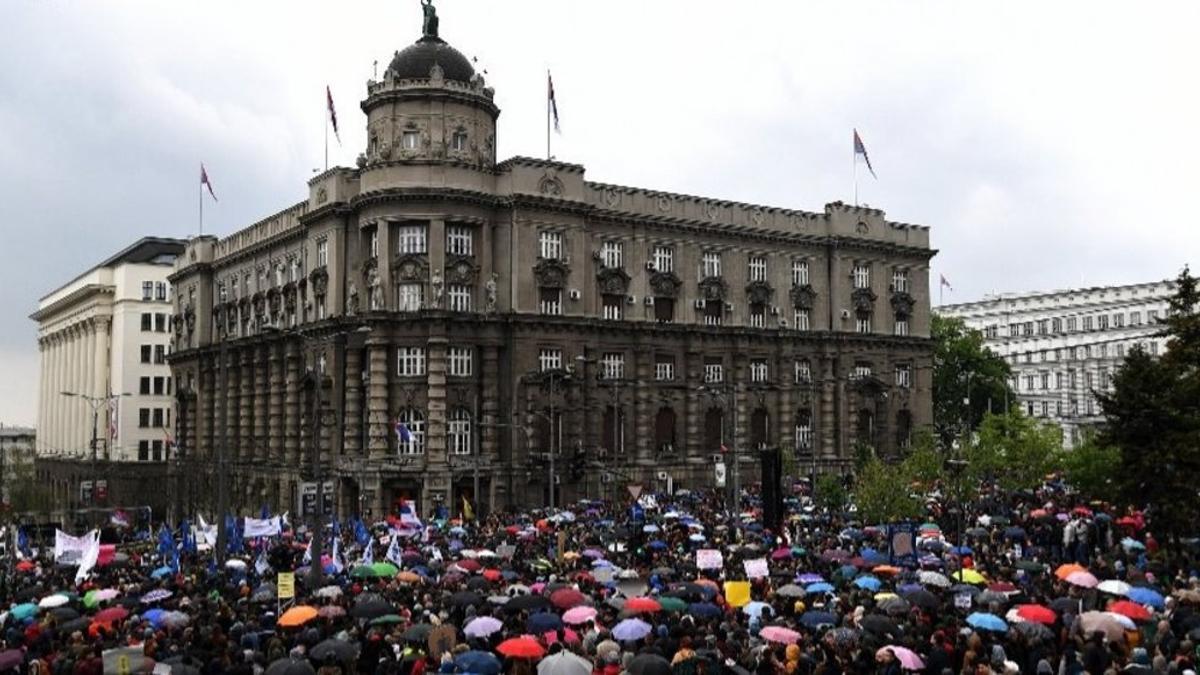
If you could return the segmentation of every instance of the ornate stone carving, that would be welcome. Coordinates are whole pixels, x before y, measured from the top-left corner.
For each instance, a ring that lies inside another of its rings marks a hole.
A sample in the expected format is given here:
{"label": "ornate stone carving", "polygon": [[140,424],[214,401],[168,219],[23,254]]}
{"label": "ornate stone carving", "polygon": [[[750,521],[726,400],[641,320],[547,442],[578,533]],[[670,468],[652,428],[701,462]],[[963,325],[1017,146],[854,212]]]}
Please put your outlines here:
{"label": "ornate stone carving", "polygon": [[765,214],[761,208],[754,208],[750,210],[749,216],[752,223],[756,226],[761,226],[764,220]]}
{"label": "ornate stone carving", "polygon": [[286,311],[291,312],[295,312],[297,301],[297,292],[296,283],[290,282],[283,287],[283,295]]}
{"label": "ornate stone carving", "polygon": [[711,220],[715,220],[719,214],[719,207],[717,203],[712,201],[709,201],[704,204],[704,214]]}
{"label": "ornate stone carving", "polygon": [[746,287],[747,298],[750,304],[768,304],[771,300],[773,296],[773,289],[767,281],[752,281]]}
{"label": "ornate stone carving", "polygon": [[476,281],[479,271],[479,267],[472,256],[448,254],[445,266],[445,283],[452,284],[473,285]]}
{"label": "ornate stone carving", "polygon": [[544,288],[565,288],[568,282],[570,269],[564,262],[558,259],[543,258],[538,260],[533,269],[537,285]]}
{"label": "ornate stone carving", "polygon": [[547,173],[540,179],[538,188],[540,193],[548,196],[559,197],[563,195],[565,188],[563,182],[555,175]]}
{"label": "ornate stone carving", "polygon": [[431,273],[432,307],[436,309],[441,309],[445,287],[444,278],[441,271],[437,269],[433,269]]}
{"label": "ornate stone carving", "polygon": [[911,316],[916,302],[908,292],[895,292],[891,295],[890,302],[891,306],[897,317],[903,318],[907,318]]}
{"label": "ornate stone carving", "polygon": [[656,206],[660,212],[666,213],[671,210],[671,201],[669,197],[665,195],[659,195],[656,200]]}
{"label": "ornate stone carving", "polygon": [[[173,322],[174,330],[177,336],[182,335],[184,324],[182,314],[175,314],[172,321]],[[219,305],[215,310],[217,322],[220,322]]]}
{"label": "ornate stone carving", "polygon": [[871,314],[874,309],[874,303],[877,298],[876,294],[870,288],[860,288],[854,290],[851,297],[851,302],[855,312],[860,315]]}
{"label": "ornate stone carving", "polygon": [[657,297],[662,297],[677,298],[682,282],[674,272],[665,272],[655,271],[651,273],[649,282],[653,295]]}
{"label": "ornate stone carving", "polygon": [[312,285],[314,294],[318,295],[322,295],[326,293],[328,286],[328,270],[324,267],[319,267],[310,273],[309,278]]}
{"label": "ornate stone carving", "polygon": [[620,194],[616,189],[610,188],[604,192],[604,201],[607,206],[612,207],[616,207],[620,202]]}
{"label": "ornate stone carving", "polygon": [[357,313],[359,304],[359,295],[357,286],[352,279],[348,283],[347,297],[346,302],[346,314],[352,316]]}
{"label": "ornate stone carving", "polygon": [[490,314],[495,313],[497,306],[497,283],[498,275],[493,272],[490,276],[489,280],[485,283],[485,288],[486,302],[485,311]]}
{"label": "ornate stone carving", "polygon": [[403,282],[427,281],[429,274],[429,264],[424,255],[407,253],[396,256],[392,264],[392,276],[394,281]]}
{"label": "ornate stone carving", "polygon": [[282,304],[282,298],[279,289],[275,288],[271,288],[267,293],[268,306],[272,314],[277,313],[280,311]]}
{"label": "ornate stone carving", "polygon": [[184,309],[183,313],[187,331],[190,335],[194,331],[195,325],[195,313],[193,305],[190,302]]}
{"label": "ornate stone carving", "polygon": [[728,283],[721,277],[711,276],[703,278],[699,283],[700,296],[703,300],[710,300],[725,301],[728,295]]}
{"label": "ornate stone carving", "polygon": [[621,268],[603,268],[596,273],[599,291],[603,295],[626,295],[630,280],[630,276]]}
{"label": "ornate stone carving", "polygon": [[856,228],[856,234],[864,235],[868,233],[869,229],[868,225],[865,222],[861,221],[857,223]]}
{"label": "ornate stone carving", "polygon": [[801,286],[793,286],[789,293],[792,304],[794,308],[802,310],[812,310],[815,304],[816,292],[811,285],[807,284]]}
{"label": "ornate stone carving", "polygon": [[323,185],[317,188],[316,195],[316,203],[319,205],[326,203],[328,200],[328,193],[326,187]]}
{"label": "ornate stone carving", "polygon": [[252,300],[253,310],[255,315],[261,317],[265,312],[266,306],[264,294],[261,291],[254,294]]}

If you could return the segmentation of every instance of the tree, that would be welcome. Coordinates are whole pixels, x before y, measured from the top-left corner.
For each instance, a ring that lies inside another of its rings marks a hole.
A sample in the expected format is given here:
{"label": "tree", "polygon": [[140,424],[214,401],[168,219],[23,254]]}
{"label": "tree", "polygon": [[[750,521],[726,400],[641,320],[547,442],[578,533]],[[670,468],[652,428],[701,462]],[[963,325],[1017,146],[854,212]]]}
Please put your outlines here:
{"label": "tree", "polygon": [[974,431],[989,411],[1003,411],[1010,402],[1015,401],[1009,383],[1011,372],[1009,365],[999,356],[983,345],[983,334],[967,327],[961,319],[942,317],[936,314],[932,317],[931,334],[934,341],[933,382],[934,428],[942,447],[949,447],[955,438],[967,431]]}
{"label": "tree", "polygon": [[914,519],[922,516],[922,502],[912,495],[911,484],[912,478],[907,467],[903,464],[889,464],[877,458],[871,458],[866,461],[856,477],[852,501],[857,505],[860,518],[866,523],[886,523]]}
{"label": "tree", "polygon": [[1035,488],[1043,483],[1047,475],[1061,468],[1061,430],[1056,426],[1042,423],[1015,411],[997,415],[986,414],[974,439],[967,443],[963,453],[967,463],[966,474],[971,481],[991,480],[1006,490],[1026,490]]}
{"label": "tree", "polygon": [[843,511],[848,501],[848,495],[840,475],[829,473],[819,475],[816,481],[815,490],[815,501],[822,507],[832,513],[839,513]]}
{"label": "tree", "polygon": [[1200,495],[1196,490],[1195,477],[1200,471],[1200,315],[1197,311],[1200,300],[1196,280],[1185,267],[1177,279],[1168,317],[1161,322],[1168,347],[1161,359],[1153,357],[1140,347],[1132,349],[1114,376],[1111,391],[1095,393],[1106,419],[1098,442],[1116,448],[1119,454],[1118,468],[1115,474],[1117,493],[1130,503],[1150,508],[1151,529],[1178,551],[1180,538],[1195,533],[1195,523],[1200,521]]}
{"label": "tree", "polygon": [[1086,500],[1115,501],[1119,498],[1118,488],[1121,454],[1116,447],[1101,444],[1094,439],[1088,439],[1073,449],[1062,453],[1061,464],[1066,482]]}

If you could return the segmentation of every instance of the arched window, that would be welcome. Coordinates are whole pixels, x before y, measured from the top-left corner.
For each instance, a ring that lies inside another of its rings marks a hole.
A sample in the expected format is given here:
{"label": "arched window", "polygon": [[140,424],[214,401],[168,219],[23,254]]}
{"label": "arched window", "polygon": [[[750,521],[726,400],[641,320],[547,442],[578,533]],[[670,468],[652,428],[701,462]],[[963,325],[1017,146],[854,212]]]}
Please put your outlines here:
{"label": "arched window", "polygon": [[425,419],[422,412],[414,408],[405,408],[397,413],[395,426],[398,454],[403,455],[416,455],[423,454],[425,449],[424,443],[425,439]]}
{"label": "arched window", "polygon": [[602,447],[613,452],[625,452],[625,418],[623,410],[610,405],[606,407],[603,416]]}
{"label": "arched window", "polygon": [[906,449],[911,445],[912,425],[912,412],[906,409],[902,409],[897,413],[896,428],[896,446],[900,449]]}
{"label": "arched window", "polygon": [[856,428],[858,442],[869,446],[874,447],[874,414],[870,409],[864,408],[857,413]]}
{"label": "arched window", "polygon": [[473,450],[472,417],[470,411],[458,406],[451,411],[448,422],[448,433],[449,449],[452,455],[471,455]]}
{"label": "arched window", "polygon": [[812,452],[812,412],[807,408],[803,408],[797,411],[795,427],[796,441],[795,441],[798,454],[808,454]]}
{"label": "arched window", "polygon": [[754,410],[751,415],[751,423],[750,434],[751,448],[760,450],[767,448],[769,436],[769,415],[766,409],[761,407]]}
{"label": "arched window", "polygon": [[717,407],[712,407],[706,411],[704,421],[704,452],[718,453],[723,451],[722,446],[725,441],[723,433],[724,421],[724,409]]}
{"label": "arched window", "polygon": [[675,452],[675,438],[676,416],[672,408],[666,407],[661,407],[656,414],[655,427],[655,446],[660,453],[671,453]]}

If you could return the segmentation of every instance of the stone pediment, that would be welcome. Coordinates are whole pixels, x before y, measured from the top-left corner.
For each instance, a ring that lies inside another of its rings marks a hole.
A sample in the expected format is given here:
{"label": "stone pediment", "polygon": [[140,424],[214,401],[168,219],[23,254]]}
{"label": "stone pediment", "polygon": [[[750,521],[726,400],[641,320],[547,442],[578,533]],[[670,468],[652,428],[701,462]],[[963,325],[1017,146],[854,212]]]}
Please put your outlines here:
{"label": "stone pediment", "polygon": [[392,264],[392,276],[395,281],[402,282],[420,282],[429,279],[429,263],[424,255],[407,253],[396,256]]}
{"label": "stone pediment", "polygon": [[767,281],[752,281],[746,287],[747,298],[749,303],[763,305],[770,303],[773,296],[774,290]]}
{"label": "stone pediment", "polygon": [[815,304],[816,292],[811,285],[807,284],[800,286],[793,286],[790,290],[789,295],[794,308],[802,310],[812,310]]}
{"label": "stone pediment", "polygon": [[703,278],[698,284],[701,298],[705,300],[715,300],[724,302],[727,298],[728,294],[728,284],[722,277],[716,276],[711,276]]}
{"label": "stone pediment", "polygon": [[445,280],[446,284],[472,285],[476,282],[479,272],[479,266],[471,255],[447,255],[445,266]]}
{"label": "stone pediment", "polygon": [[649,282],[654,296],[661,297],[676,298],[682,282],[674,272],[664,272],[656,271],[651,274]]}
{"label": "stone pediment", "polygon": [[892,308],[897,317],[906,318],[912,315],[915,302],[914,298],[908,292],[894,292],[891,297],[890,302]]}
{"label": "stone pediment", "polygon": [[626,295],[631,277],[621,268],[602,268],[597,274],[598,287],[601,294],[608,295]]}
{"label": "stone pediment", "polygon": [[852,305],[856,313],[861,315],[874,313],[874,304],[878,296],[869,288],[860,288],[854,290],[851,297]]}
{"label": "stone pediment", "polygon": [[544,288],[565,288],[568,282],[570,270],[568,265],[561,260],[550,258],[541,258],[534,266],[533,271],[538,286]]}

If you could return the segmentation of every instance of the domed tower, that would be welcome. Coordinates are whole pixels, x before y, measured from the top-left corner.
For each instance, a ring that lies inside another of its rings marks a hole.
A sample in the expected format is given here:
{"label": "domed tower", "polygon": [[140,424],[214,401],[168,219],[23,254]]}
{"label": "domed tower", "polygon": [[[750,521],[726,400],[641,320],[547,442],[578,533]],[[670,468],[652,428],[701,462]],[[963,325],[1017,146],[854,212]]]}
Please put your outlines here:
{"label": "domed tower", "polygon": [[368,149],[358,157],[364,191],[410,182],[420,174],[428,176],[428,172],[414,172],[406,168],[415,166],[446,165],[467,171],[491,168],[495,163],[495,131],[499,110],[494,103],[494,90],[488,87],[465,56],[438,36],[438,18],[431,0],[422,0],[424,15],[423,35],[418,41],[395,54],[381,81],[368,81],[368,97],[360,104],[368,119]]}

